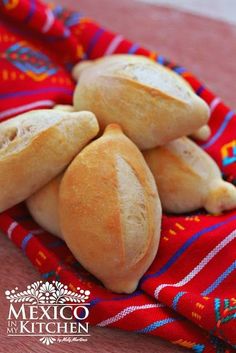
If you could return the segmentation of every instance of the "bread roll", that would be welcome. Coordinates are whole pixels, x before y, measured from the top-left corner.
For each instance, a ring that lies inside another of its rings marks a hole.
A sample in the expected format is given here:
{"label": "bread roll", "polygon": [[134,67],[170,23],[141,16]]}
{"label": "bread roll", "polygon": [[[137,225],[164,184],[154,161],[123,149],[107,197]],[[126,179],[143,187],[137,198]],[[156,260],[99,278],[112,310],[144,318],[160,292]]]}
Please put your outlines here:
{"label": "bread roll", "polygon": [[90,144],[75,158],[66,171],[62,180],[59,196],[59,207],[60,223],[64,239],[77,260],[109,289],[119,293],[131,293],[136,289],[139,280],[151,264],[156,254],[159,242],[161,217],[161,207],[154,179],[142,155],[138,149],[122,132],[118,125],[112,124],[107,127],[103,136]]}
{"label": "bread roll", "polygon": [[[79,80],[74,92],[73,103],[75,110],[79,111],[84,109],[93,111],[96,115],[102,131],[107,124],[115,122],[121,125],[126,135],[132,139],[140,149],[148,149],[157,146],[163,145],[172,140],[182,136],[191,134],[202,126],[206,124],[209,118],[209,108],[205,102],[195,94],[189,84],[182,78],[171,70],[164,67],[145,57],[134,55],[116,55],[96,60],[92,65],[89,65],[79,72]],[[74,74],[76,78],[77,67]]]}
{"label": "bread roll", "polygon": [[89,66],[93,64],[93,61],[91,60],[84,60],[82,61],[81,61],[73,67],[72,72],[72,77],[73,77],[75,81],[79,81],[78,80],[80,76],[80,75],[84,69],[89,67]]}
{"label": "bread roll", "polygon": [[93,113],[89,112],[73,113],[53,110],[36,110],[18,116],[0,124],[0,212],[24,200],[48,182],[62,171],[70,162],[73,158],[98,132],[98,123]]}
{"label": "bread roll", "polygon": [[26,200],[26,204],[30,213],[35,221],[45,230],[58,237],[63,238],[60,228],[59,221],[59,213],[58,209],[59,205],[59,189],[62,177],[62,173],[48,183],[42,188],[32,195]]}
{"label": "bread roll", "polygon": [[193,138],[194,139],[204,141],[208,140],[208,138],[209,138],[211,134],[211,130],[209,126],[207,125],[205,125],[203,126],[189,136]]}
{"label": "bread roll", "polygon": [[68,112],[74,112],[75,110],[73,106],[68,104],[58,104],[56,105],[51,109],[56,110],[60,110]]}
{"label": "bread roll", "polygon": [[183,213],[195,210],[204,207],[210,213],[215,214],[219,214],[226,210],[230,210],[236,207],[236,188],[231,184],[222,180],[220,171],[217,165],[213,159],[192,141],[186,137],[184,137],[171,142],[167,145],[144,152],[144,156],[155,178],[163,208],[165,211],[173,213]]}

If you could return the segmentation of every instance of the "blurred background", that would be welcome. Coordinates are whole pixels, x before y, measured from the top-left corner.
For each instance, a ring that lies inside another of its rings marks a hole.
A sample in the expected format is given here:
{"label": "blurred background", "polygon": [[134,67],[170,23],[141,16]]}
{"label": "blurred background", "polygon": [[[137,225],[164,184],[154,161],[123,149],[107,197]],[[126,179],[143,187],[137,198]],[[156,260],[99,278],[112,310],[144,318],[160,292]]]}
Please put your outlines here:
{"label": "blurred background", "polygon": [[156,51],[160,54],[185,67],[192,72],[209,88],[217,95],[221,97],[232,109],[236,109],[236,66],[235,62],[236,52],[236,0],[118,0],[76,0],[54,0],[54,2],[77,10],[94,19],[105,27],[121,34],[131,40],[149,49]]}
{"label": "blurred background", "polygon": [[174,8],[180,9],[190,13],[200,14],[200,15],[218,19],[226,21],[231,23],[236,24],[236,0],[138,0],[143,2],[155,4],[168,6]]}

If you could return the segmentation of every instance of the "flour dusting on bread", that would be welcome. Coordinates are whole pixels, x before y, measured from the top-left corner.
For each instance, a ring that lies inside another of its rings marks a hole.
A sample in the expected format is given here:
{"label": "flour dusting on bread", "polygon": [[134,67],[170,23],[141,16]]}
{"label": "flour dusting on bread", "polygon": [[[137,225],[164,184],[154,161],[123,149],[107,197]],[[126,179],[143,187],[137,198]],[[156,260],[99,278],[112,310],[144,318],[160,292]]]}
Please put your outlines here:
{"label": "flour dusting on bread", "polygon": [[145,252],[148,235],[148,219],[144,188],[143,187],[135,174],[134,170],[122,156],[118,155],[116,157],[116,166],[118,182],[118,186],[117,193],[119,198],[120,206],[121,222],[123,230],[123,240],[125,244],[125,256],[132,264],[136,263]]}

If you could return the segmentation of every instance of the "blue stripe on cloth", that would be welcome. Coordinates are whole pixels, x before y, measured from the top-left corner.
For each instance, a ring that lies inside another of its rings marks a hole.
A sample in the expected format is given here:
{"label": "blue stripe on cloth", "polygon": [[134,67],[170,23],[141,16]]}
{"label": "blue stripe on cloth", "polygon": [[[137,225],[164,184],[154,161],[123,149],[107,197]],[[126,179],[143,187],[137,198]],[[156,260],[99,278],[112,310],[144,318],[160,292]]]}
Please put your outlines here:
{"label": "blue stripe on cloth", "polygon": [[193,351],[197,353],[201,353],[204,352],[205,346],[206,345],[200,344],[195,344],[192,348]]}
{"label": "blue stripe on cloth", "polygon": [[200,231],[196,233],[183,244],[174,254],[160,269],[160,270],[152,274],[148,274],[143,277],[140,282],[142,285],[144,281],[148,279],[157,277],[161,275],[169,269],[180,257],[189,247],[203,235],[207,233],[208,232],[215,230],[228,223],[234,220],[236,220],[236,216],[232,216],[225,221],[215,224],[203,229]]}
{"label": "blue stripe on cloth", "polygon": [[231,119],[235,116],[235,113],[232,111],[231,111],[227,113],[222,124],[218,130],[212,138],[206,143],[202,145],[200,146],[205,149],[210,147],[212,145],[218,140],[223,133]]}
{"label": "blue stripe on cloth", "polygon": [[66,26],[70,27],[79,23],[79,21],[85,16],[81,13],[77,13],[79,12],[75,13],[67,20],[66,21]]}
{"label": "blue stripe on cloth", "polygon": [[177,67],[173,69],[173,71],[181,75],[182,74],[186,72],[186,69],[183,67]]}
{"label": "blue stripe on cloth", "polygon": [[65,28],[63,32],[63,38],[68,38],[69,37],[71,33],[69,29],[67,28]]}
{"label": "blue stripe on cloth", "polygon": [[205,290],[200,294],[204,296],[205,296],[209,294],[215,290],[235,269],[236,271],[236,261],[234,261],[217,279]]}
{"label": "blue stripe on cloth", "polygon": [[24,253],[26,252],[26,248],[29,242],[33,237],[33,234],[32,233],[28,233],[24,238],[22,241],[21,246],[22,249]]}
{"label": "blue stripe on cloth", "polygon": [[99,298],[93,299],[90,303],[90,307],[91,307],[97,304],[102,302],[113,301],[119,301],[128,299],[133,298],[139,295],[143,294],[143,292],[139,290],[129,295],[124,295],[121,297],[105,298]]}
{"label": "blue stripe on cloth", "polygon": [[138,44],[134,43],[130,48],[128,51],[128,54],[133,54],[138,50],[139,46]]}
{"label": "blue stripe on cloth", "polygon": [[99,28],[95,33],[91,40],[90,41],[89,45],[88,46],[87,53],[87,57],[91,57],[90,56],[96,44],[101,37],[105,30],[103,28]]}
{"label": "blue stripe on cloth", "polygon": [[163,56],[159,55],[158,54],[157,61],[158,63],[162,65],[164,65],[165,61],[165,58]]}
{"label": "blue stripe on cloth", "polygon": [[196,94],[199,95],[205,90],[204,86],[201,86],[196,90]]}
{"label": "blue stripe on cloth", "polygon": [[155,330],[156,329],[162,326],[166,325],[175,321],[177,321],[178,320],[173,318],[169,318],[167,319],[159,320],[149,325],[142,329],[137,330],[134,332],[139,333],[148,333]]}
{"label": "blue stripe on cloth", "polygon": [[175,310],[177,310],[177,306],[180,299],[185,293],[187,293],[186,291],[182,291],[178,293],[174,298],[172,304],[172,308]]}
{"label": "blue stripe on cloth", "polygon": [[52,12],[55,13],[53,14],[57,16],[58,15],[62,13],[63,9],[61,5],[56,5],[56,7],[52,9]]}
{"label": "blue stripe on cloth", "polygon": [[71,89],[60,87],[49,87],[47,88],[43,88],[31,90],[4,93],[0,94],[0,99],[12,98],[16,97],[20,97],[29,95],[31,96],[37,94],[51,92],[62,92],[71,96],[73,95],[73,90]]}
{"label": "blue stripe on cloth", "polygon": [[55,271],[51,271],[46,273],[41,274],[42,278],[47,279],[50,277],[55,275]]}
{"label": "blue stripe on cloth", "polygon": [[30,7],[29,12],[27,16],[24,21],[26,23],[30,22],[30,21],[32,18],[34,14],[36,9],[36,5],[35,0],[32,0],[28,3],[30,3]]}
{"label": "blue stripe on cloth", "polygon": [[8,48],[8,52],[13,52],[17,50],[21,47],[21,44],[17,43],[15,44],[13,44],[10,48],[9,50]]}

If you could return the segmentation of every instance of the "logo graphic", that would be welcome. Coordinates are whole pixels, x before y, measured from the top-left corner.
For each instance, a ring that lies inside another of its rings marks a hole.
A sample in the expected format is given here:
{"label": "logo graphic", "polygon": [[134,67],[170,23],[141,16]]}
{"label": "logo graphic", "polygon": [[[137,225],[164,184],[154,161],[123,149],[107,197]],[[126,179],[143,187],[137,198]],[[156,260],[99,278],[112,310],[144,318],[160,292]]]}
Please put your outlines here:
{"label": "logo graphic", "polygon": [[34,336],[38,337],[42,344],[50,345],[56,342],[70,342],[87,341],[89,334],[89,326],[86,320],[89,315],[89,303],[86,301],[89,299],[90,291],[77,288],[77,292],[69,290],[67,286],[57,281],[48,282],[39,281],[27,286],[26,290],[19,292],[17,286],[14,290],[5,290],[6,299],[10,301],[10,306],[7,321],[7,332],[8,336]]}

